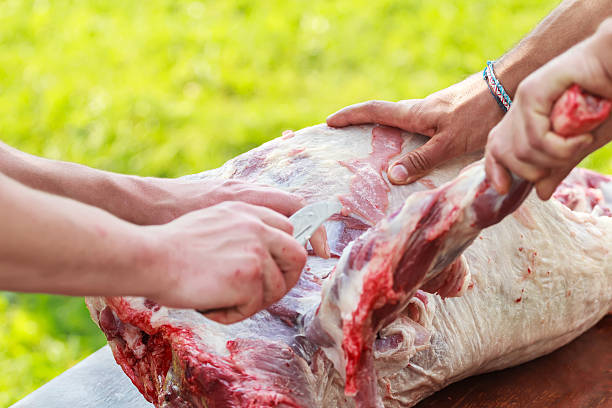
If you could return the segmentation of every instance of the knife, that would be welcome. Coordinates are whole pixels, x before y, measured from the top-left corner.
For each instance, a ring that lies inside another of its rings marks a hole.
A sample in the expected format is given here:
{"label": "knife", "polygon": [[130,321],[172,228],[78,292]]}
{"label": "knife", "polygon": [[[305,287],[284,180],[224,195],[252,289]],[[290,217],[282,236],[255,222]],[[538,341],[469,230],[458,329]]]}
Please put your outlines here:
{"label": "knife", "polygon": [[[305,245],[317,229],[332,215],[340,212],[342,208],[342,204],[336,199],[325,201],[321,201],[309,204],[294,213],[289,219],[294,228],[293,237],[303,246]],[[225,309],[223,308],[215,308],[217,309],[200,310],[196,310],[203,315]]]}
{"label": "knife", "polygon": [[289,220],[293,226],[293,236],[301,245],[305,245],[317,229],[332,215],[340,212],[342,208],[342,204],[336,199],[325,201],[320,201],[307,205],[292,215]]}

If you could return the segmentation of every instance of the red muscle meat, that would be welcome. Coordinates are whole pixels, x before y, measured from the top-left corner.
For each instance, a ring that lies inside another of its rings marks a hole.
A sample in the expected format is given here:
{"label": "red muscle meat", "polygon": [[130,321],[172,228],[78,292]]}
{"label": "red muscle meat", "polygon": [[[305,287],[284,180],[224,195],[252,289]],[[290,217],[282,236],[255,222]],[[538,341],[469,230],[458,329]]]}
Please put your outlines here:
{"label": "red muscle meat", "polygon": [[552,128],[558,134],[566,137],[586,133],[596,128],[601,122],[607,118],[612,108],[612,103],[609,101],[590,94],[582,89],[577,85],[573,85],[559,99],[554,106],[551,115]]}
{"label": "red muscle meat", "polygon": [[366,157],[340,163],[355,174],[351,181],[350,193],[339,197],[344,207],[344,212],[356,214],[362,217],[373,225],[385,216],[388,205],[388,194],[390,189],[383,177],[390,159],[400,153],[402,144],[401,132],[397,129],[386,127],[375,127],[372,132],[372,152]]}

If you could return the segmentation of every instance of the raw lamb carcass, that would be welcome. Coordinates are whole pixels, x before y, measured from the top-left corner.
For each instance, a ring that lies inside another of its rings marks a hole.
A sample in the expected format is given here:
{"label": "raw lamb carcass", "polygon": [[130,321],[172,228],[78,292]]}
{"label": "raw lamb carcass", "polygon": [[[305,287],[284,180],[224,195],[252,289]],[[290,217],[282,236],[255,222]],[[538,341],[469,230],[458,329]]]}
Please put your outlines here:
{"label": "raw lamb carcass", "polygon": [[[418,291],[397,318],[379,332],[372,346],[373,364],[370,374],[385,407],[408,407],[450,383],[471,375],[519,364],[549,352],[571,341],[596,323],[612,306],[612,267],[611,263],[612,219],[609,215],[612,178],[583,170],[576,170],[549,203],[530,196],[521,208],[499,224],[483,231],[464,253],[462,260],[428,288],[448,295],[463,295],[444,299],[438,295]],[[311,256],[296,287],[278,303],[245,321],[230,326],[218,325],[192,310],[169,309],[140,298],[88,298],[91,315],[105,333],[118,363],[147,399],[160,407],[353,407],[355,402],[344,394],[344,379],[323,350],[326,339],[317,338],[314,317],[321,300],[322,285],[329,279],[338,259],[325,260]],[[425,142],[422,137],[388,128],[367,126],[333,129],[320,125],[282,136],[234,159],[219,168],[190,178],[225,177],[266,183],[300,194],[310,203],[339,196],[349,212],[334,217],[326,224],[332,252],[340,256],[347,245],[383,218],[399,211],[406,198],[417,192],[433,188],[456,177],[475,157],[459,158],[434,171],[426,178],[407,186],[390,186],[382,173],[388,160]],[[356,299],[339,299],[347,303]]]}

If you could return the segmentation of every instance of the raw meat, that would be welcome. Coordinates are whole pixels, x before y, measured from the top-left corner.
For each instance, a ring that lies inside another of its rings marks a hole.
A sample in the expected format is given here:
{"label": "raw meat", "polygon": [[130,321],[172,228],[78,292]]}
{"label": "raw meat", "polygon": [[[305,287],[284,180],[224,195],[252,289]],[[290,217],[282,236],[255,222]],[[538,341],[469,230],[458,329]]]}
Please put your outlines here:
{"label": "raw meat", "polygon": [[440,294],[443,287],[445,296],[459,294],[465,282],[466,268],[463,260],[459,257],[485,227],[496,223],[516,209],[532,188],[529,183],[517,179],[507,195],[500,196],[485,178],[483,163],[479,162],[460,174],[456,179],[436,189],[415,193],[408,198],[399,212],[385,219],[350,244],[339,261],[332,277],[323,288],[321,305],[308,334],[313,341],[320,345],[345,379],[347,395],[354,395],[358,406],[365,407],[382,406],[382,401],[377,396],[373,349],[377,333],[398,318],[418,289],[426,282],[430,289]]}
{"label": "raw meat", "polygon": [[[408,407],[446,385],[468,376],[522,363],[560,347],[587,330],[609,311],[612,304],[612,259],[609,246],[612,241],[612,220],[603,209],[610,205],[611,177],[576,169],[556,198],[545,203],[531,197],[512,215],[481,233],[449,269],[427,287],[455,298],[417,291],[398,316],[378,332],[370,351],[374,358],[371,376],[385,407]],[[356,402],[344,394],[344,379],[322,349],[331,345],[325,331],[318,330],[314,316],[321,301],[322,285],[328,280],[339,258],[325,260],[311,256],[297,286],[277,304],[245,321],[229,326],[218,325],[192,310],[168,309],[141,298],[87,298],[92,317],[105,333],[118,363],[147,399],[159,407],[354,407]],[[372,152],[385,159],[398,153],[398,130],[368,126],[333,129],[320,125],[282,136],[230,161],[221,168],[190,177],[232,177],[275,185],[301,195],[309,202],[345,196],[347,204],[360,199],[366,204],[333,218],[326,225],[333,254],[340,255],[352,251],[344,248],[380,220],[380,212],[402,218],[402,204],[413,194],[439,186],[452,179],[477,157],[461,157],[432,172],[427,178],[407,186],[389,186],[378,159],[370,160]],[[418,135],[402,133],[402,152],[418,147],[426,140]],[[361,174],[378,174],[360,196],[353,191]],[[356,299],[339,299],[349,303]]]}
{"label": "raw meat", "polygon": [[589,132],[595,128],[601,123],[602,119],[608,116],[612,108],[612,102],[590,94],[580,88],[578,85],[574,84],[559,99],[556,103],[551,114],[552,122],[552,126],[556,133],[563,136],[577,135]]}
{"label": "raw meat", "polygon": [[[523,201],[534,185],[515,176],[508,194],[500,196],[486,178],[483,163],[478,163],[467,169],[455,179],[435,189],[414,194],[408,197],[399,213],[386,218],[353,242],[340,259],[332,277],[323,287],[322,302],[308,333],[313,341],[320,345],[345,380],[345,394],[354,396],[358,407],[384,406],[376,388],[373,348],[377,333],[399,316],[418,289],[425,286],[444,296],[460,290],[465,268],[462,259],[457,259],[463,251],[478,235],[482,229],[495,224],[515,210]],[[575,84],[554,105],[551,116],[553,130],[569,137],[594,129],[608,117],[610,103],[583,91]],[[587,183],[579,183],[576,176],[565,182],[580,191],[591,200],[587,208],[592,208],[600,202],[601,191],[596,176],[582,174]]]}

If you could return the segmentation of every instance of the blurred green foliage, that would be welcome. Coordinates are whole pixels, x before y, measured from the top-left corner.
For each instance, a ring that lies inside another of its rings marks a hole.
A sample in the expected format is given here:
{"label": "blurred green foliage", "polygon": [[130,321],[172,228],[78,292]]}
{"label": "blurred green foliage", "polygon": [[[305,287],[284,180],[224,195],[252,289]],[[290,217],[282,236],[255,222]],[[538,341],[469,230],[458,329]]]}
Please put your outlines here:
{"label": "blurred green foliage", "polygon": [[[182,2],[163,0],[141,2],[101,0],[0,0],[0,139],[24,151],[51,158],[73,161],[112,171],[171,178],[217,166],[229,158],[279,135],[284,128],[296,129],[322,122],[328,114],[347,104],[374,98],[393,100],[422,97],[482,69],[486,59],[494,59],[511,47],[556,5],[558,1],[436,0],[243,0]],[[51,296],[0,294],[0,407],[14,402],[104,344],[104,338],[90,320],[82,299]],[[612,173],[612,148],[606,148],[587,160],[587,166]]]}

